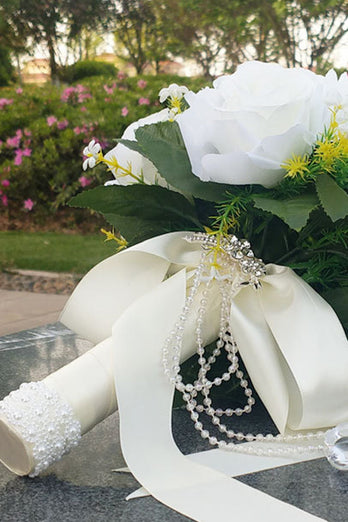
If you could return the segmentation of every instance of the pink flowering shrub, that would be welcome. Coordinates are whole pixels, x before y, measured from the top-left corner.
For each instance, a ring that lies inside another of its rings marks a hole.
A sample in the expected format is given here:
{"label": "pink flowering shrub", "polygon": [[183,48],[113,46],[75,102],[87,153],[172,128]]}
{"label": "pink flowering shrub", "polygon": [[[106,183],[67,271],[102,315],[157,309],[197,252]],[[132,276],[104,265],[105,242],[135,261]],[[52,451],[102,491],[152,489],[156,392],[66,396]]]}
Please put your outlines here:
{"label": "pink flowering shrub", "polygon": [[76,87],[72,86],[69,87],[64,90],[61,96],[61,101],[75,105],[81,103],[93,97],[91,95],[84,86],[80,84],[79,83]]}
{"label": "pink flowering shrub", "polygon": [[81,186],[82,187],[84,188],[88,186],[92,183],[92,180],[83,175],[84,176],[80,176],[78,180]]}
{"label": "pink flowering shrub", "polygon": [[51,127],[57,123],[57,119],[56,117],[52,115],[53,116],[48,116],[46,119],[47,124],[50,128]]}
{"label": "pink flowering shrub", "polygon": [[0,99],[0,110],[4,109],[5,106],[10,105],[13,103],[13,99],[1,98]]}
{"label": "pink flowering shrub", "polygon": [[137,82],[137,86],[142,89],[144,89],[147,85],[147,81],[143,79],[141,79]]}
{"label": "pink flowering shrub", "polygon": [[28,198],[29,199],[24,200],[23,205],[24,203],[24,209],[30,211],[33,209],[34,203],[32,199]]}
{"label": "pink flowering shrub", "polygon": [[141,105],[150,105],[150,101],[149,99],[144,97],[140,97],[138,101],[138,104]]}
{"label": "pink flowering shrub", "polygon": [[196,91],[205,84],[200,80],[192,80],[179,78],[175,76],[141,77],[129,78],[124,73],[110,77],[92,77],[81,81],[81,83],[64,88],[59,88],[48,84],[43,87],[26,85],[22,93],[16,93],[16,87],[1,89],[0,96],[0,130],[0,212],[5,211],[23,218],[23,211],[30,212],[31,216],[43,216],[66,204],[74,193],[102,184],[112,176],[98,165],[94,170],[82,171],[82,151],[92,138],[96,139],[105,151],[113,145],[113,140],[121,136],[130,123],[159,110],[157,101],[159,90],[171,83],[185,84]]}

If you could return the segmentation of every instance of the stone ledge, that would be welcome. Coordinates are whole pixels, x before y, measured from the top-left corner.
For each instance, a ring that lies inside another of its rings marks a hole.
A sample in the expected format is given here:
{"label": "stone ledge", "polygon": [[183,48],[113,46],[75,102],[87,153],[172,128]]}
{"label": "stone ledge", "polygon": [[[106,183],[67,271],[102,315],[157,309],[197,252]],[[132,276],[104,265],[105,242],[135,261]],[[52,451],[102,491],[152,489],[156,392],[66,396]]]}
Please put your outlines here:
{"label": "stone ledge", "polygon": [[56,273],[40,271],[24,270],[15,270],[17,271],[0,272],[0,288],[6,290],[21,291],[52,294],[70,295],[82,277],[82,275],[62,273]]}

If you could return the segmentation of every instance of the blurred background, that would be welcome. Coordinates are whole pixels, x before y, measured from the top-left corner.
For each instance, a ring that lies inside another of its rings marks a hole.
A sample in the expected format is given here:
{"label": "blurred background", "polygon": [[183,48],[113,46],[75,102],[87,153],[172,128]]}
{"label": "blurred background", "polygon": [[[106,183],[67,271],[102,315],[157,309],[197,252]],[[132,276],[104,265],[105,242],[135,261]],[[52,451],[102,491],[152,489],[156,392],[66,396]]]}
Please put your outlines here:
{"label": "blurred background", "polygon": [[130,123],[160,109],[158,91],[173,82],[186,85],[193,91],[210,84],[216,76],[234,71],[239,64],[247,60],[275,61],[289,67],[304,67],[323,74],[333,67],[339,75],[347,69],[348,27],[348,1],[322,0],[140,0],[0,0],[0,270],[10,270],[20,268],[83,273],[101,259],[112,253],[116,246],[112,241],[105,243],[99,229],[105,224],[102,219],[86,210],[71,209],[65,205],[70,197],[80,191],[103,183],[112,176],[102,167],[82,172],[82,151],[92,138],[100,142],[104,150],[112,147]]}

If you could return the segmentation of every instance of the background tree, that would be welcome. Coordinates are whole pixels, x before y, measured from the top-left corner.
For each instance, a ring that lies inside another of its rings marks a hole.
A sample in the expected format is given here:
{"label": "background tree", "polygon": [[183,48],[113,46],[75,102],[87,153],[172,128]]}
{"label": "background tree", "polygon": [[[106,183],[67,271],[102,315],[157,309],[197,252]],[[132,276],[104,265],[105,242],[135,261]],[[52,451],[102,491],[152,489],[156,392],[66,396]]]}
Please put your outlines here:
{"label": "background tree", "polygon": [[167,59],[170,52],[169,47],[169,43],[172,37],[172,28],[170,27],[168,14],[170,10],[167,2],[155,0],[121,0],[116,2],[116,13],[114,21],[114,33],[116,48],[116,53],[119,57],[128,61],[134,66],[138,74],[142,72],[147,65],[154,64],[156,71],[159,72],[160,66],[160,61]]}
{"label": "background tree", "polygon": [[[111,16],[113,4],[113,0],[47,0],[43,2],[39,0],[0,0],[0,13],[6,27],[11,29],[7,34],[23,35],[20,39],[25,46],[29,40],[33,43],[44,43],[47,47],[52,80],[55,81],[57,74],[57,44],[65,35],[76,36],[84,28],[94,29],[102,25],[106,26],[106,22]],[[16,44],[16,39],[12,37],[9,46],[12,50]]]}
{"label": "background tree", "polygon": [[288,67],[300,66],[312,69],[327,68],[330,64],[333,52],[348,30],[348,0],[254,0],[253,5],[257,18],[263,26],[268,28],[268,48],[276,49],[278,59],[282,58]]}

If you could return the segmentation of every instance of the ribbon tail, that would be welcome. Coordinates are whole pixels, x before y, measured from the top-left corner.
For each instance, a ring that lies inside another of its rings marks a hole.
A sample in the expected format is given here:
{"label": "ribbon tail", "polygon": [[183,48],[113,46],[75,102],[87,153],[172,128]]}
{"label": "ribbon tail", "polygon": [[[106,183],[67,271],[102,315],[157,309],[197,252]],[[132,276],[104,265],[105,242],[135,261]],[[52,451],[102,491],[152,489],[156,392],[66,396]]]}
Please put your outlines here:
{"label": "ribbon tail", "polygon": [[184,303],[186,288],[186,272],[181,271],[132,304],[113,326],[115,357],[115,383],[119,405],[121,446],[127,465],[137,479],[156,499],[177,511],[198,522],[211,522],[215,520],[233,521],[239,517],[246,522],[253,522],[264,518],[272,522],[310,522],[319,521],[320,519],[241,483],[220,472],[193,462],[179,451],[173,439],[171,428],[171,413],[174,388],[164,374],[161,357],[163,344],[178,316]]}

